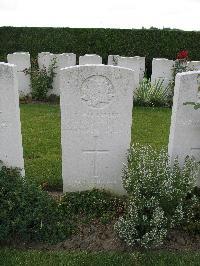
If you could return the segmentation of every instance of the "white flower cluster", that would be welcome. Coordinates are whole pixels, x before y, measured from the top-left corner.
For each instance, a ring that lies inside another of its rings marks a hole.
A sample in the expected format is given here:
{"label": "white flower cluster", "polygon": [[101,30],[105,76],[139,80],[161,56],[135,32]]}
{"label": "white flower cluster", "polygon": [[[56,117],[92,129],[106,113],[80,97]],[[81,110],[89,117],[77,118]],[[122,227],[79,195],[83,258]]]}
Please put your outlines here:
{"label": "white flower cluster", "polygon": [[[187,195],[191,193],[196,183],[197,175],[199,166],[191,158],[186,158],[183,168],[179,167],[177,158],[172,166],[170,165],[168,156],[165,150],[159,152],[155,150],[150,146],[140,146],[139,144],[135,144],[130,149],[128,157],[128,165],[124,168],[123,177],[123,184],[129,195],[129,206],[126,215],[120,218],[115,225],[115,227],[120,237],[124,239],[128,245],[138,244],[144,247],[157,246],[161,245],[166,236],[169,229],[178,225],[185,220],[191,219],[193,214],[191,205],[189,209],[184,207],[184,203]],[[194,197],[190,200],[190,204],[196,203],[196,198]]]}

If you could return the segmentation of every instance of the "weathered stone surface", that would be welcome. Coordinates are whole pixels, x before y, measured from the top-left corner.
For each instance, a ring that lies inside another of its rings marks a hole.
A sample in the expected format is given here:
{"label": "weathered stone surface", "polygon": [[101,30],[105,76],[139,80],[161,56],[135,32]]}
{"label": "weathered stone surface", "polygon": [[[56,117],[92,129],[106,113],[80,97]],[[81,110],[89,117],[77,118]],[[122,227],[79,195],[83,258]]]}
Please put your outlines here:
{"label": "weathered stone surface", "polygon": [[177,74],[175,84],[171,123],[168,150],[172,163],[176,156],[178,156],[180,164],[182,165],[187,155],[194,156],[197,161],[200,161],[200,109],[195,111],[192,105],[184,105],[185,102],[200,102],[200,71],[194,71]]}
{"label": "weathered stone surface", "polygon": [[24,70],[26,69],[30,69],[31,65],[30,60],[30,54],[27,52],[15,52],[17,53],[9,54],[7,55],[7,59],[8,63],[13,64],[17,66],[17,73],[18,83],[19,93],[20,97],[27,96],[29,96],[31,93],[31,84],[30,75],[25,73]]}
{"label": "weathered stone surface", "polygon": [[134,70],[134,74],[135,86],[137,88],[139,87],[140,77],[140,65],[141,63],[139,57],[120,57],[122,56],[118,57],[118,66],[131,69]]}
{"label": "weathered stone surface", "polygon": [[80,56],[79,59],[79,65],[92,64],[102,64],[102,57],[98,55],[94,54],[85,54],[84,56]]}
{"label": "weathered stone surface", "polygon": [[189,69],[189,70],[193,71],[197,71],[200,70],[200,61],[188,61],[187,66]]}
{"label": "weathered stone surface", "polygon": [[167,87],[172,80],[173,78],[173,70],[174,62],[173,60],[169,60],[164,58],[153,58],[152,64],[152,68],[151,83],[154,83],[158,81],[159,80],[163,80],[163,86],[166,87]]}
{"label": "weathered stone surface", "polygon": [[54,54],[53,54],[49,52],[42,52],[38,54],[38,63],[39,69],[43,69],[44,68],[48,69],[49,67],[53,61],[54,57],[55,57]]}
{"label": "weathered stone surface", "polygon": [[80,191],[95,188],[106,189],[118,193],[124,193],[121,180],[122,171],[123,165],[126,161],[126,152],[129,147],[131,139],[132,109],[132,103],[134,84],[134,76],[132,70],[112,66],[96,65],[86,65],[67,68],[61,70],[61,128],[62,150],[62,170],[64,191]]}
{"label": "weathered stone surface", "polygon": [[60,95],[60,72],[61,68],[69,67],[71,66],[75,66],[76,64],[76,54],[70,53],[65,53],[61,54],[55,54],[54,57],[56,61],[56,67],[55,72],[56,74],[53,83],[53,90],[49,91],[49,94],[54,94],[58,96]]}
{"label": "weathered stone surface", "polygon": [[140,69],[139,80],[142,81],[144,77],[145,71],[145,57],[136,56],[133,58],[138,58],[140,62]]}
{"label": "weathered stone surface", "polygon": [[124,57],[117,55],[109,55],[108,58],[108,65],[112,65],[117,66],[128,68],[134,70],[136,87],[140,86],[139,85],[139,82],[144,78],[145,66],[145,57],[136,56],[132,57]]}
{"label": "weathered stone surface", "polygon": [[[13,65],[1,62],[0,65],[0,140],[1,138],[0,145],[0,160],[9,167],[16,167],[24,169],[23,150],[22,145],[21,126],[20,122],[19,99],[18,89],[17,74],[17,67]],[[21,171],[24,173],[24,170]]]}
{"label": "weathered stone surface", "polygon": [[48,92],[48,96],[49,95],[53,94],[59,96],[60,94],[60,84],[59,86],[60,78],[60,69],[63,68],[76,65],[76,54],[70,53],[57,54],[53,54],[49,52],[42,52],[38,54],[38,64],[40,69],[44,68],[44,67],[48,70],[50,66],[54,61],[55,59],[56,63],[55,66],[56,68],[54,69],[55,75],[53,82],[53,89]]}

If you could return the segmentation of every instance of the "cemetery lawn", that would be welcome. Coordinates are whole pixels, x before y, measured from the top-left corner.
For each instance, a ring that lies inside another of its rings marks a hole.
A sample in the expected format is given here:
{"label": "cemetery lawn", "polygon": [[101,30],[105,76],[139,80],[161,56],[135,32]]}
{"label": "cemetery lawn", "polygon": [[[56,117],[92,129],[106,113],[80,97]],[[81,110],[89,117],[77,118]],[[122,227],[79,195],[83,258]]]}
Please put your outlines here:
{"label": "cemetery lawn", "polygon": [[112,266],[117,265],[130,266],[134,265],[151,266],[158,266],[171,265],[175,266],[188,265],[199,265],[200,259],[200,253],[190,252],[186,252],[182,253],[178,252],[168,252],[164,251],[158,252],[144,252],[146,253],[138,252],[131,253],[109,252],[88,253],[86,252],[62,252],[58,251],[54,252],[36,251],[20,251],[14,250],[4,249],[0,251],[0,265],[5,266],[23,265],[36,266],[47,266],[64,265],[77,266],[77,265],[100,266],[107,265]]}
{"label": "cemetery lawn", "polygon": [[[62,190],[61,165],[61,144],[60,113],[60,109],[58,104],[20,104],[24,154],[26,177],[40,185],[52,190]],[[155,149],[160,149],[166,146],[167,148],[171,115],[171,109],[167,108],[160,108],[134,107],[133,112],[132,142],[152,145]]]}

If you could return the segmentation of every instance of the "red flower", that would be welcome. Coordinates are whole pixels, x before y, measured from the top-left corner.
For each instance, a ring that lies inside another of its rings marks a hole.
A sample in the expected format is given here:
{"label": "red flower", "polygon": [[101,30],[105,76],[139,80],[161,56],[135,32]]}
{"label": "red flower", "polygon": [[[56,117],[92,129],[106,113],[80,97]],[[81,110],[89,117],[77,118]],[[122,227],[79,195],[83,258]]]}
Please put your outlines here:
{"label": "red flower", "polygon": [[184,59],[188,58],[188,54],[189,54],[187,50],[184,50],[180,51],[177,55],[177,59]]}

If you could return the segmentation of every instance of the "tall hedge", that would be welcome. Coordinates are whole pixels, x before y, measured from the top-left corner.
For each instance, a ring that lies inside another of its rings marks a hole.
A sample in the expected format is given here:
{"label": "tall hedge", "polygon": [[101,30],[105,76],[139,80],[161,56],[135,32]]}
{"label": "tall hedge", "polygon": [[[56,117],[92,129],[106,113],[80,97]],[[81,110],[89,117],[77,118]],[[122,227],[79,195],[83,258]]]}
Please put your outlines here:
{"label": "tall hedge", "polygon": [[51,28],[15,27],[0,27],[0,61],[5,61],[8,53],[19,51],[29,51],[32,57],[37,57],[38,52],[47,51],[55,53],[72,52],[77,54],[77,56],[87,53],[95,53],[101,55],[105,64],[107,61],[107,56],[110,54],[117,54],[125,56],[136,56],[134,55],[146,56],[146,65],[149,75],[151,71],[151,61],[153,57],[164,57],[170,59],[174,59],[178,50],[185,49],[189,50],[190,58],[193,60],[200,60],[200,32],[175,30],[165,29],[161,30],[157,29],[103,29],[84,29],[62,28]]}

